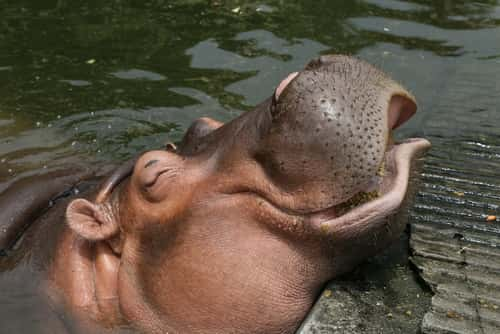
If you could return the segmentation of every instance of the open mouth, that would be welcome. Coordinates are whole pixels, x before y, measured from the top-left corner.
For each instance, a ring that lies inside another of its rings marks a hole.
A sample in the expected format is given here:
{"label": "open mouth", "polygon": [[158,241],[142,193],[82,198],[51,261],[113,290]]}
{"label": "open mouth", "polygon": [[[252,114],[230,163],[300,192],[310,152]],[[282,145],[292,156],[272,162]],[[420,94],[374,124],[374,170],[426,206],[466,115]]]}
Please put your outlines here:
{"label": "open mouth", "polygon": [[378,217],[387,216],[395,212],[400,206],[404,199],[407,189],[413,160],[420,158],[431,146],[428,140],[417,138],[412,138],[390,146],[387,149],[383,166],[373,178],[365,190],[356,194],[348,200],[342,203],[318,212],[310,214],[308,218],[313,226],[320,227],[324,224],[334,224],[337,226],[354,222],[369,221]]}
{"label": "open mouth", "polygon": [[386,194],[390,185],[394,180],[394,176],[396,169],[394,158],[394,154],[398,144],[390,144],[387,148],[382,163],[377,172],[368,183],[364,190],[359,192],[344,202],[334,206],[333,210],[337,216],[341,216],[354,209],[364,204],[381,197]]}

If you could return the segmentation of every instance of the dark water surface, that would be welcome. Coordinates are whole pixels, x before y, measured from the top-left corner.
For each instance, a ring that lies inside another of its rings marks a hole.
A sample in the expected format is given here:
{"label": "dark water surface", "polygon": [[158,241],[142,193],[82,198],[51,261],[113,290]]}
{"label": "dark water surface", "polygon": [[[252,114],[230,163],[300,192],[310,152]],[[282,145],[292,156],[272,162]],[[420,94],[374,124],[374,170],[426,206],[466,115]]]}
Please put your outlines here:
{"label": "dark water surface", "polygon": [[[449,157],[450,167],[461,166],[494,181],[500,167],[493,163],[488,170],[477,170],[453,159],[464,149],[474,155],[474,147],[490,147],[491,159],[500,157],[500,13],[500,3],[494,0],[474,1],[429,0],[301,1],[196,1],[132,1],[0,0],[0,192],[16,179],[67,164],[87,164],[91,161],[121,161],[143,150],[159,147],[166,141],[178,141],[192,120],[203,115],[226,122],[266,98],[287,73],[300,69],[311,58],[323,53],[344,53],[356,55],[377,65],[402,82],[419,100],[419,113],[399,131],[399,136],[423,136],[435,143],[428,160]],[[10,308],[29,313],[30,296],[17,292],[12,295]],[[37,328],[43,320],[27,318],[26,328]]]}

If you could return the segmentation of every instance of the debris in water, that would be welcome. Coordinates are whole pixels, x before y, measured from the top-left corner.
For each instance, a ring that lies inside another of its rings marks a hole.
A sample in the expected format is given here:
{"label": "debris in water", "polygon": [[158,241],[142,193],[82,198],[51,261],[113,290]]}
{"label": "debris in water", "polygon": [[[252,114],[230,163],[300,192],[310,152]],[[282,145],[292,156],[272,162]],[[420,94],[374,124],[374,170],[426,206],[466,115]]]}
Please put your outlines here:
{"label": "debris in water", "polygon": [[328,289],[324,291],[324,296],[328,298],[330,298],[332,295],[333,294],[331,290]]}
{"label": "debris in water", "polygon": [[487,215],[486,221],[489,222],[493,222],[497,220],[497,217],[494,215],[489,215],[488,217]]}
{"label": "debris in water", "polygon": [[91,65],[95,63],[97,61],[94,59],[89,59],[86,61],[86,65],[87,64]]}

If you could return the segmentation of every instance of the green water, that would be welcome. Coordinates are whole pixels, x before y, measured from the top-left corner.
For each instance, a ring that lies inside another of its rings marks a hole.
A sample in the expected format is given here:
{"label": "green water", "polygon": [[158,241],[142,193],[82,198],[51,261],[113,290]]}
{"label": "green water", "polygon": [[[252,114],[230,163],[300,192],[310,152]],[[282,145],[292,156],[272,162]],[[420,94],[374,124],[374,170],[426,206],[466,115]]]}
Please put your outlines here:
{"label": "green water", "polygon": [[13,180],[40,170],[93,159],[115,161],[127,158],[142,150],[157,147],[167,140],[178,140],[191,121],[203,115],[227,121],[267,97],[286,74],[301,68],[309,59],[323,53],[344,53],[357,55],[381,67],[407,86],[419,99],[420,113],[403,130],[403,135],[424,135],[431,138],[456,135],[472,126],[483,132],[482,127],[491,127],[491,116],[497,117],[495,108],[500,84],[500,7],[496,1],[313,1],[107,1],[0,1],[0,178],[4,187]]}
{"label": "green water", "polygon": [[123,160],[147,149],[157,148],[167,141],[178,141],[193,119],[204,116],[226,121],[247,110],[271,94],[276,86],[287,73],[298,70],[311,58],[323,53],[344,53],[358,56],[382,68],[410,89],[419,100],[419,110],[416,116],[398,132],[400,137],[425,136],[435,144],[429,157],[447,155],[453,160],[454,150],[460,151],[462,145],[490,147],[493,156],[500,155],[500,20],[500,3],[494,0],[486,1],[417,0],[315,1],[280,0],[246,1],[132,1],[0,0],[0,191],[17,179],[64,165]]}

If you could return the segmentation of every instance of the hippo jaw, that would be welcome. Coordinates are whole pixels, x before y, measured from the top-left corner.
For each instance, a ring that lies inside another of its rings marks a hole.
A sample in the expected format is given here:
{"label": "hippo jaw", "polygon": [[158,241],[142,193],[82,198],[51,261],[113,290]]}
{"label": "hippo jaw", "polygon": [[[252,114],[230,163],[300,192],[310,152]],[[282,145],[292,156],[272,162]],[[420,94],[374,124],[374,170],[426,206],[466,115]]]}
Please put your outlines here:
{"label": "hippo jaw", "polygon": [[[285,231],[292,239],[314,236],[331,240],[340,240],[347,242],[365,234],[376,233],[386,233],[378,231],[383,227],[389,230],[390,240],[370,248],[368,243],[365,248],[369,256],[374,254],[389,243],[401,233],[404,226],[401,222],[395,221],[387,222],[387,219],[397,212],[406,197],[409,183],[414,168],[418,167],[417,162],[431,146],[428,140],[420,138],[410,138],[397,143],[393,143],[388,146],[385,153],[381,170],[357,193],[343,202],[312,210],[295,209],[292,202],[269,194],[269,189],[273,192],[277,191],[271,180],[267,179],[264,183],[268,186],[249,187],[240,185],[230,190],[225,189],[225,194],[232,195],[245,193],[252,194],[260,202],[267,204],[261,208],[269,211],[271,216],[280,217],[276,219],[270,219],[268,223],[272,225],[276,220],[281,232]],[[260,174],[259,179],[266,179],[266,174]]]}
{"label": "hippo jaw", "polygon": [[[265,193],[275,203],[284,208],[301,213],[319,211],[346,202],[359,192],[364,191],[371,182],[384,159],[384,154],[390,141],[390,132],[411,117],[416,112],[416,103],[411,94],[380,71],[362,61],[348,57],[335,56],[322,58],[321,62],[313,62],[302,72],[292,74],[279,85],[272,99],[256,109],[253,116],[247,115],[218,130],[226,130],[225,141],[232,136],[242,142],[223,152],[219,151],[220,160],[224,160],[224,154],[230,157],[221,165],[231,165],[222,172],[238,175],[237,168],[250,168],[244,164],[249,160],[255,161],[254,173],[259,173],[259,178],[267,180],[261,184],[257,180],[250,186],[246,180],[251,173],[238,173],[241,184],[258,193]],[[236,156],[235,149],[247,152],[246,156],[239,154],[239,164],[226,162]],[[256,138],[247,145],[241,138]],[[219,142],[213,146],[228,146]]]}
{"label": "hippo jaw", "polygon": [[360,235],[368,229],[373,229],[374,225],[383,221],[383,219],[395,213],[405,198],[414,161],[420,157],[430,148],[430,144],[426,139],[412,138],[390,146],[387,150],[384,161],[384,170],[373,178],[372,182],[364,193],[377,193],[372,200],[365,201],[358,205],[349,201],[309,215],[308,220],[313,229],[325,234],[333,234],[337,237]]}

